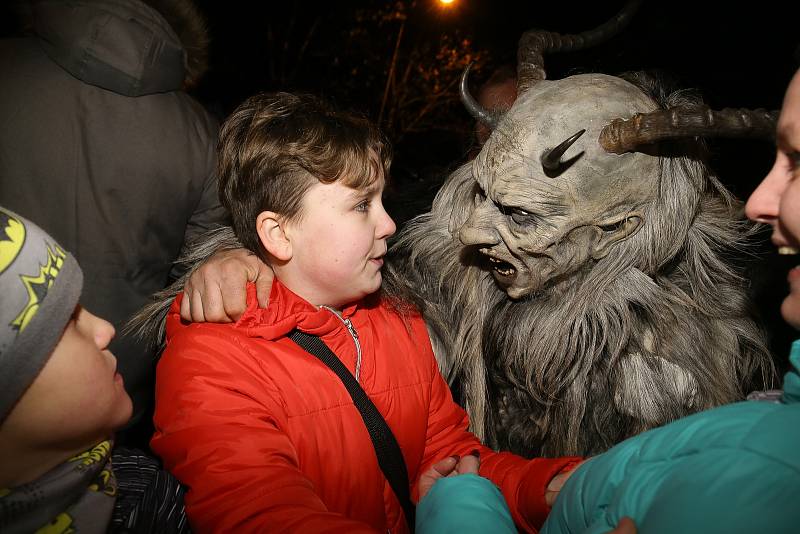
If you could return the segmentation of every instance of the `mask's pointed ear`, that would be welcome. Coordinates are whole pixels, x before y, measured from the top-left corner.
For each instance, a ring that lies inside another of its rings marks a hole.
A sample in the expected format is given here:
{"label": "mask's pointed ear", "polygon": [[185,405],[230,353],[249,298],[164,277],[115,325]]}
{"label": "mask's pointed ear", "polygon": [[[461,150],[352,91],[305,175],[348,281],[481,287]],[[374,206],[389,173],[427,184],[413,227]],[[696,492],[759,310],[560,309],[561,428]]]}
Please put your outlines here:
{"label": "mask's pointed ear", "polygon": [[277,260],[282,261],[287,261],[291,259],[292,255],[292,244],[286,233],[285,228],[286,221],[275,212],[265,211],[259,214],[256,219],[256,230],[263,246],[270,255]]}
{"label": "mask's pointed ear", "polygon": [[594,245],[592,253],[592,258],[598,260],[604,257],[610,252],[614,245],[623,241],[634,235],[641,228],[643,221],[642,216],[636,212],[629,212],[617,219],[613,219],[595,226],[598,230],[599,237]]}

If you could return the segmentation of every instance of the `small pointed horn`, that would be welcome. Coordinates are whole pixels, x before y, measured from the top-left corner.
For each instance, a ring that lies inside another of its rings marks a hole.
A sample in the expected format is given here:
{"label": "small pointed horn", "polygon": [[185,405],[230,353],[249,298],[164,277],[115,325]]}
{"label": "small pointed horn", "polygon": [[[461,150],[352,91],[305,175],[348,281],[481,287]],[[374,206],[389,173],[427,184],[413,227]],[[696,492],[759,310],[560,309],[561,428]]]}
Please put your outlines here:
{"label": "small pointed horn", "polygon": [[561,163],[561,158],[568,148],[577,141],[578,138],[581,137],[586,130],[582,129],[571,136],[557,146],[544,152],[541,157],[541,163],[544,169],[550,171],[554,171],[558,170]]}
{"label": "small pointed horn", "polygon": [[465,69],[461,77],[459,89],[462,102],[469,113],[477,120],[483,123],[493,131],[499,122],[499,116],[483,108],[470,93],[468,87],[468,77],[472,64],[471,62]]}
{"label": "small pointed horn", "polygon": [[689,108],[676,108],[636,114],[630,119],[615,119],[602,129],[599,139],[601,146],[608,152],[618,154],[635,151],[644,145],[649,145],[665,140],[696,136],[737,138],[746,137],[774,137],[779,111],[756,110],[727,108],[720,111],[712,110],[706,106]]}

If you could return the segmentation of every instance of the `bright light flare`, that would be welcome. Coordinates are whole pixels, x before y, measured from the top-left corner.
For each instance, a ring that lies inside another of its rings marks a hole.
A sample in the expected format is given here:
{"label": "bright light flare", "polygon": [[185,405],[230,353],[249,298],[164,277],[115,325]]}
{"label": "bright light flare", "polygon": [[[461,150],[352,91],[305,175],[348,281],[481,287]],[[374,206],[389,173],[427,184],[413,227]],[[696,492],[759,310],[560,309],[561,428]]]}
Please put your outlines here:
{"label": "bright light flare", "polygon": [[439,3],[445,6],[449,6],[453,4],[456,1],[454,0],[439,0]]}

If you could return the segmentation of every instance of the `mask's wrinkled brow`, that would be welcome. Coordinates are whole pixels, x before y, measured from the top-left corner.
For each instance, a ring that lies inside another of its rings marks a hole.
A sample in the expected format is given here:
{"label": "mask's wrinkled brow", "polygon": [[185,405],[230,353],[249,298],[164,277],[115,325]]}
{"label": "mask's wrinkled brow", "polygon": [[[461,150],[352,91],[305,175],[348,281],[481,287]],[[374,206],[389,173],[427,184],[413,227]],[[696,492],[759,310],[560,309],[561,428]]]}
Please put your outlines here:
{"label": "mask's wrinkled brow", "polygon": [[562,216],[566,215],[565,201],[560,190],[549,183],[550,187],[542,187],[544,181],[534,180],[532,183],[521,178],[514,180],[509,180],[508,184],[526,184],[525,188],[511,187],[496,187],[494,193],[496,202],[505,206],[523,209],[527,211],[534,211],[543,216]]}

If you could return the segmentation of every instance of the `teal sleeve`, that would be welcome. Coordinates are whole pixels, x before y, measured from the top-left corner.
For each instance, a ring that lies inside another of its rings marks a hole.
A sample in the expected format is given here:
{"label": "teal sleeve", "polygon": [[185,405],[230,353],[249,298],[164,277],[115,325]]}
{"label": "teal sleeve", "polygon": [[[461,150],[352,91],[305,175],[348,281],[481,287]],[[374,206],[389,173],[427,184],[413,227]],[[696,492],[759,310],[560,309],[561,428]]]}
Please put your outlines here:
{"label": "teal sleeve", "polygon": [[790,359],[790,369],[786,374],[784,378],[783,389],[784,390],[783,397],[785,403],[800,403],[800,340],[795,340],[791,346]]}
{"label": "teal sleeve", "polygon": [[689,416],[631,438],[584,463],[570,478],[562,489],[540,534],[606,534],[625,516],[633,518],[640,532],[651,534],[673,534],[679,532],[701,532],[705,534],[740,532],[800,532],[800,507],[797,503],[800,486],[800,342],[795,341],[790,358],[792,368],[784,378],[784,403],[748,401],[726,405]]}
{"label": "teal sleeve", "polygon": [[513,534],[517,532],[507,505],[499,489],[488,479],[472,474],[466,474],[439,480],[417,506],[416,521],[416,534],[439,534],[456,533],[460,534],[481,533]]}

